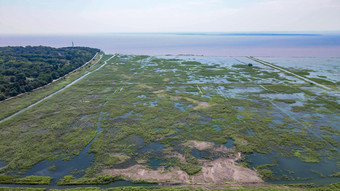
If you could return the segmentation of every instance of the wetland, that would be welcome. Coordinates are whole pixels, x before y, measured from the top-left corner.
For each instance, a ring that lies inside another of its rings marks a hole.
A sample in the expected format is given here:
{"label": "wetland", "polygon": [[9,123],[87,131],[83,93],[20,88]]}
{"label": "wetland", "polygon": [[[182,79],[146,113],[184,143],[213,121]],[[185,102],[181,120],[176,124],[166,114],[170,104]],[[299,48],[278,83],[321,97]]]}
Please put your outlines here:
{"label": "wetland", "polygon": [[[24,96],[0,103],[1,111],[5,110],[0,119],[15,115],[0,123],[0,185],[16,184],[49,185],[53,188],[66,187],[72,185],[111,185],[130,186],[141,185],[154,186],[153,183],[171,185],[203,185],[208,184],[224,186],[231,182],[242,184],[261,184],[265,182],[273,184],[308,184],[325,185],[339,182],[340,162],[339,146],[340,142],[340,85],[339,68],[335,63],[340,64],[340,58],[318,58],[319,65],[311,64],[311,58],[231,57],[179,56],[107,55],[100,53],[93,63],[50,86]],[[59,89],[73,83],[47,99],[39,100]],[[325,76],[323,71],[328,71],[330,75]]]}

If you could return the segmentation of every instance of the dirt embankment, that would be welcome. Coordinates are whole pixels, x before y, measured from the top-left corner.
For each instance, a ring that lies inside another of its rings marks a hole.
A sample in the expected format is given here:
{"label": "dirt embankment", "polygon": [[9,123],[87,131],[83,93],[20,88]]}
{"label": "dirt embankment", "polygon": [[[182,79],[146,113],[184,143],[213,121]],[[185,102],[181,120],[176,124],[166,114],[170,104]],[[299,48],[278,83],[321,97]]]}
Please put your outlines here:
{"label": "dirt embankment", "polygon": [[[190,175],[176,167],[177,168],[164,169],[164,167],[160,167],[155,170],[151,169],[146,166],[138,164],[125,169],[106,169],[101,173],[112,175],[122,175],[131,180],[140,180],[154,182],[165,182],[172,183],[191,184],[210,183],[223,184],[227,182],[250,183],[259,183],[264,182],[254,170],[237,165],[236,161],[241,158],[241,153],[235,153],[230,155],[227,157],[221,157],[212,161],[206,160],[200,160],[202,163],[202,170],[196,175]],[[226,148],[223,146],[215,147],[213,143],[194,141],[189,141],[183,145],[201,150],[207,150],[207,149],[218,152],[232,152],[236,150]],[[168,157],[178,157],[181,161],[186,159],[184,156],[177,152],[169,153]]]}

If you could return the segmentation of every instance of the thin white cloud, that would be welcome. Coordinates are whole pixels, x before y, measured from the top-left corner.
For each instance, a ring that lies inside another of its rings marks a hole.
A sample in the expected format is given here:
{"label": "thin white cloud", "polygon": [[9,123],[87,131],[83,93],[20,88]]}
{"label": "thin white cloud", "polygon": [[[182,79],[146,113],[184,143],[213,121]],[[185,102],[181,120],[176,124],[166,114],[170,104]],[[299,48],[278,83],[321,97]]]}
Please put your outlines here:
{"label": "thin white cloud", "polygon": [[189,1],[168,1],[152,6],[146,6],[142,8],[134,6],[126,8],[116,8],[115,3],[101,4],[95,4],[92,2],[91,7],[85,6],[82,9],[66,8],[43,9],[39,8],[19,6],[0,6],[0,33],[81,33],[104,32],[218,32],[241,31],[275,31],[340,30],[340,0],[263,0],[256,3],[230,7],[226,6],[222,6],[225,2],[218,0],[191,0]]}

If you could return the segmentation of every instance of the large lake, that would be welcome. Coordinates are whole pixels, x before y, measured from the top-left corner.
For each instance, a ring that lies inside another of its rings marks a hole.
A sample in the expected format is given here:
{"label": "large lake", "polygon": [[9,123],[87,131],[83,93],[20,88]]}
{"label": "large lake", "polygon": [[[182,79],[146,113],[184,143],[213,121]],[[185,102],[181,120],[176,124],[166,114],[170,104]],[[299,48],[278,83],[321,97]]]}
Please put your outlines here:
{"label": "large lake", "polygon": [[28,36],[8,35],[0,35],[0,46],[13,46],[40,45],[58,47],[72,46],[72,42],[77,46],[86,46],[99,48],[107,53],[138,54],[157,55],[176,54],[189,54],[211,56],[287,56],[310,57],[340,57],[340,33],[314,34],[287,34],[251,33],[247,34],[243,33],[235,33],[217,34],[207,33],[203,34],[195,33],[161,34],[154,33],[152,34],[104,34],[82,35],[32,35]]}

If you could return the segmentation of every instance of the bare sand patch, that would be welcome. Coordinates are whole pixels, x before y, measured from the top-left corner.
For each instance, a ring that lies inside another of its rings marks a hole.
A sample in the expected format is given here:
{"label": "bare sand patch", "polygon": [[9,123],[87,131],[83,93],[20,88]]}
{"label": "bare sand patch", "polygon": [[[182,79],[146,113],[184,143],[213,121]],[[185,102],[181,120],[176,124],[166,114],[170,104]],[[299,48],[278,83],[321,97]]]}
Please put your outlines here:
{"label": "bare sand patch", "polygon": [[189,176],[183,171],[176,168],[172,169],[171,171],[167,171],[166,172],[164,168],[158,168],[157,170],[153,170],[146,167],[138,164],[130,167],[126,169],[107,169],[103,170],[102,174],[117,175],[122,175],[132,180],[144,181],[155,182],[160,182],[179,183],[188,183]]}
{"label": "bare sand patch", "polygon": [[240,166],[235,165],[236,158],[233,159],[222,157],[212,161],[204,161],[202,166],[202,170],[198,174],[190,176],[185,172],[176,167],[177,168],[170,168],[168,171],[161,167],[156,170],[151,169],[143,165],[138,164],[125,169],[106,169],[102,171],[103,174],[114,175],[122,175],[129,179],[134,180],[143,181],[158,182],[181,183],[192,184],[201,183],[224,183],[228,182],[251,183],[259,183],[263,181],[257,173],[256,171]]}
{"label": "bare sand patch", "polygon": [[197,148],[198,150],[202,150],[213,149],[214,145],[214,144],[210,142],[200,141],[191,140],[187,142],[182,145],[187,146],[191,148]]}
{"label": "bare sand patch", "polygon": [[139,159],[135,161],[139,164],[141,164],[149,162],[145,159]]}
{"label": "bare sand patch", "polygon": [[[227,182],[246,183],[262,183],[263,181],[257,173],[256,171],[242,166],[238,166],[235,161],[241,159],[241,153],[227,155],[229,157],[221,157],[212,161],[208,160],[200,160],[202,167],[201,171],[195,175],[189,175],[177,167],[166,169],[162,166],[155,170],[148,168],[147,166],[138,164],[125,169],[106,169],[102,171],[103,174],[114,175],[123,175],[128,179],[141,181],[158,182],[178,183],[185,184],[226,184]],[[183,145],[201,150],[211,149],[212,151],[223,152],[235,151],[235,149],[229,149],[222,145],[215,147],[213,143],[209,142],[191,140],[183,144]],[[182,162],[186,162],[185,156],[175,151],[167,150],[166,153],[167,153],[166,157],[171,158],[179,158]]]}
{"label": "bare sand patch", "polygon": [[170,80],[170,78],[165,78],[164,77],[163,82],[169,82]]}
{"label": "bare sand patch", "polygon": [[119,153],[110,153],[109,155],[113,157],[116,157],[122,160],[130,159],[131,157],[127,155]]}
{"label": "bare sand patch", "polygon": [[[191,177],[193,183],[215,183],[236,182],[240,182],[244,183],[253,182],[263,182],[263,181],[259,176],[256,171],[240,166],[236,166],[235,162],[237,158],[232,159],[226,158],[221,157],[213,161],[208,161],[203,163],[202,169],[200,173]],[[241,156],[239,153],[239,157]]]}
{"label": "bare sand patch", "polygon": [[210,104],[206,102],[201,102],[191,98],[178,96],[173,96],[175,97],[170,97],[171,100],[176,101],[181,100],[179,99],[184,99],[197,105],[197,106],[194,107],[195,110],[207,108],[216,105],[214,104]]}

